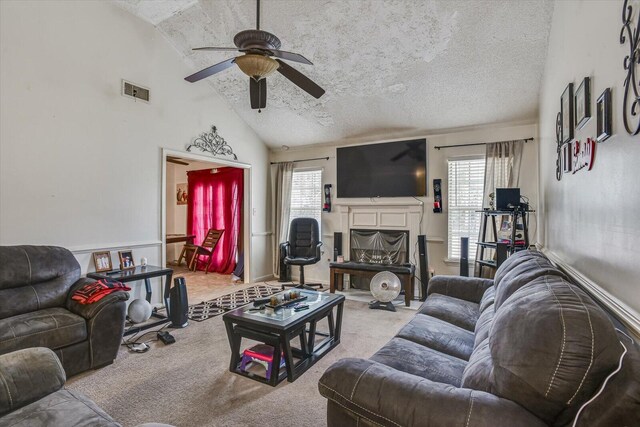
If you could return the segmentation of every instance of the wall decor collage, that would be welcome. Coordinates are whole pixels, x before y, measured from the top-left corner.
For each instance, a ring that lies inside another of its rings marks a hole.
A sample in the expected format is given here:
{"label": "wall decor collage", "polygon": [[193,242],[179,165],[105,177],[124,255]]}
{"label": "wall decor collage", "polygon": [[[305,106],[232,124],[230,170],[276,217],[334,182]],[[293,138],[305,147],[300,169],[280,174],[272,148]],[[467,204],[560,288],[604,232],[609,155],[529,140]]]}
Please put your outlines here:
{"label": "wall decor collage", "polygon": [[561,96],[560,109],[556,119],[556,140],[557,146],[556,177],[559,181],[565,173],[573,174],[582,169],[591,170],[594,162],[596,142],[603,142],[612,135],[611,100],[611,88],[606,88],[596,101],[597,138],[587,138],[584,142],[574,138],[577,131],[583,129],[592,117],[591,100],[591,77],[584,77],[574,92],[574,83],[568,83]]}
{"label": "wall decor collage", "polygon": [[[595,139],[589,137],[583,142],[574,137],[576,131],[584,128],[591,118],[591,77],[584,77],[574,92],[574,83],[568,83],[561,96],[560,111],[556,117],[556,140],[557,148],[556,171],[556,177],[559,182],[563,175],[568,173],[573,174],[582,169],[592,170],[595,157],[596,144],[606,141],[613,134],[612,121],[612,91],[610,87],[605,88],[596,100],[596,134]],[[623,85],[624,89],[624,95],[622,101],[622,113],[625,130],[631,135],[640,135],[640,81],[637,77],[640,66],[640,15],[628,1],[624,0],[622,6],[622,25],[618,44],[629,45],[629,53],[624,57],[623,64],[626,75]]]}

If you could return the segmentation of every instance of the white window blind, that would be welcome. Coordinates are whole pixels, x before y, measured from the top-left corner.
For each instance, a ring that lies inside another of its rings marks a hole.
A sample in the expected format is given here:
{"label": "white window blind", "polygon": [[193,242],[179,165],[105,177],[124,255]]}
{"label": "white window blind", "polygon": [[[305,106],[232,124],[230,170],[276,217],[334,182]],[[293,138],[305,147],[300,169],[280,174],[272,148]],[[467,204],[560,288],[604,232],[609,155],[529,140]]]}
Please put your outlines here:
{"label": "white window blind", "polygon": [[483,158],[448,160],[448,259],[459,259],[461,246],[460,237],[469,237],[469,260],[475,259],[481,216],[477,211],[482,209],[483,199],[485,161]]}
{"label": "white window blind", "polygon": [[315,218],[321,227],[321,216],[323,199],[322,180],[322,169],[316,169],[314,170],[294,170],[292,180],[292,190],[290,210],[290,220],[302,217]]}

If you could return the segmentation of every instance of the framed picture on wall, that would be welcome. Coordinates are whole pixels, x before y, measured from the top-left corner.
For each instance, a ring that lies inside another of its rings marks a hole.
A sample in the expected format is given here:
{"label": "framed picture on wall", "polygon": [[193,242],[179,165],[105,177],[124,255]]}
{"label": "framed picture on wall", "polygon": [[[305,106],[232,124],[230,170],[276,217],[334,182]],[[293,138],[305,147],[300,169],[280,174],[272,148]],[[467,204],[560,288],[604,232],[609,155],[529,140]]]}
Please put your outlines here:
{"label": "framed picture on wall", "polygon": [[132,252],[131,250],[126,250],[122,251],[119,251],[120,267],[121,270],[131,269],[135,268],[135,265],[133,257]]}
{"label": "framed picture on wall", "polygon": [[580,129],[587,123],[591,116],[590,105],[590,77],[585,77],[575,92],[575,122]]}
{"label": "framed picture on wall", "polygon": [[612,134],[612,124],[611,101],[611,89],[607,87],[597,100],[596,110],[597,130],[597,142],[602,142],[609,138]]}
{"label": "framed picture on wall", "polygon": [[573,83],[569,83],[565,89],[561,97],[561,106],[562,128],[562,142],[567,143],[573,139],[574,124],[573,99]]}
{"label": "framed picture on wall", "polygon": [[113,270],[112,263],[111,255],[109,251],[102,252],[93,252],[93,259],[96,272],[100,272],[109,271]]}
{"label": "framed picture on wall", "polygon": [[176,185],[176,201],[177,205],[185,205],[187,204],[188,196],[188,188],[187,183],[181,183]]}

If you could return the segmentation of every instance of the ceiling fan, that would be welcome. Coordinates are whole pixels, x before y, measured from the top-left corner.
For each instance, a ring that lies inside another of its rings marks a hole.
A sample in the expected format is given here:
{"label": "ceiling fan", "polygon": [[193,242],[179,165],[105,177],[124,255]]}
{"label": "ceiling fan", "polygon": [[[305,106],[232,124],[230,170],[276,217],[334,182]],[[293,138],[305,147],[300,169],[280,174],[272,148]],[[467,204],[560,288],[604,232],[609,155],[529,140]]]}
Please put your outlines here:
{"label": "ceiling fan", "polygon": [[316,98],[320,98],[324,94],[325,90],[281,59],[309,65],[313,65],[311,61],[299,54],[280,50],[281,42],[276,36],[268,32],[260,30],[260,0],[257,0],[257,25],[255,30],[244,30],[235,35],[234,40],[235,47],[202,47],[192,49],[198,51],[240,51],[243,55],[225,60],[195,73],[184,79],[190,82],[195,82],[225,70],[235,64],[239,67],[241,71],[250,77],[250,96],[251,108],[259,110],[266,107],[267,87],[266,77],[276,70],[285,77],[303,90]]}

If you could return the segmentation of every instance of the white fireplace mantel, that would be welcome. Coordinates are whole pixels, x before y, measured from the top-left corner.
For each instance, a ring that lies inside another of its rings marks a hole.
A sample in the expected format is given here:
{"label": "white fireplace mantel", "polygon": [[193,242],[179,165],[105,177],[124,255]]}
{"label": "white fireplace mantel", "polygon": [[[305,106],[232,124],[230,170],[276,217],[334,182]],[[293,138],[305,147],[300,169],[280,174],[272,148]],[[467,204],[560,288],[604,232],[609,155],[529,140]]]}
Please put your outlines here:
{"label": "white fireplace mantel", "polygon": [[378,202],[359,201],[355,202],[343,202],[334,204],[340,215],[340,227],[343,237],[342,241],[343,245],[342,252],[348,261],[350,256],[350,229],[384,230],[409,230],[409,258],[411,262],[416,264],[416,277],[420,277],[419,264],[412,256],[417,245],[417,236],[422,234],[421,225],[424,214],[422,202],[418,201],[409,202],[391,201]]}

